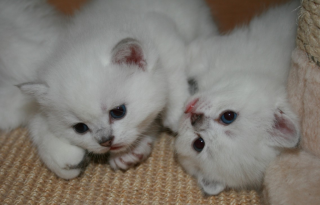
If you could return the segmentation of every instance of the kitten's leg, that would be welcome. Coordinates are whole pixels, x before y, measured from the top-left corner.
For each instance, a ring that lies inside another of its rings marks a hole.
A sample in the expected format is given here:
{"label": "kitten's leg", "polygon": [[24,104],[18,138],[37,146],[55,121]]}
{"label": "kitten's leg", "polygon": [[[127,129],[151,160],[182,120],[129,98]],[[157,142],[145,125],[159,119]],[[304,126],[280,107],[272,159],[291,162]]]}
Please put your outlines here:
{"label": "kitten's leg", "polygon": [[165,65],[168,74],[167,77],[169,89],[168,98],[167,104],[163,114],[163,125],[168,128],[170,128],[174,132],[178,132],[179,120],[184,111],[183,109],[185,101],[188,99],[189,95],[188,87],[188,83],[185,71],[186,64],[185,59],[184,47],[177,47],[171,51],[171,55],[175,56],[175,60],[171,59],[167,61],[167,65]]}
{"label": "kitten's leg", "polygon": [[168,97],[166,107],[163,114],[163,126],[170,128],[174,132],[178,132],[179,119],[183,112],[183,108],[185,102],[189,96],[187,79],[186,74],[186,47],[183,38],[177,30],[177,26],[172,20],[160,15],[153,14],[147,17],[147,21],[150,21],[149,28],[151,32],[156,31],[155,36],[155,41],[158,47],[158,51],[160,52],[162,67],[165,70],[168,87]]}
{"label": "kitten's leg", "polygon": [[183,111],[185,101],[188,99],[189,95],[188,89],[187,78],[184,72],[175,72],[176,79],[173,79],[172,75],[169,79],[169,83],[170,87],[169,96],[166,108],[164,112],[163,124],[164,126],[169,128],[174,132],[176,133],[178,131],[179,121],[180,118],[184,111],[184,109]]}
{"label": "kitten's leg", "polygon": [[48,125],[45,118],[38,114],[37,114],[30,125],[31,136],[34,142],[37,146],[39,155],[43,161],[48,167],[52,171],[57,175],[62,178],[67,179],[71,179],[79,176],[83,169],[85,168],[89,161],[89,159],[85,150],[77,146],[71,145],[66,139],[60,138],[56,136],[48,129]]}
{"label": "kitten's leg", "polygon": [[16,87],[12,85],[8,85],[0,88],[0,129],[5,130],[10,130],[25,124],[27,120],[31,117],[32,113],[34,113],[36,109],[36,105],[34,101],[27,96],[22,94],[20,90]]}
{"label": "kitten's leg", "polygon": [[150,154],[152,150],[153,144],[159,135],[160,128],[157,119],[149,128],[138,140],[134,147],[127,151],[126,152],[116,153],[111,152],[110,154],[109,161],[110,166],[114,169],[119,169],[126,170],[131,167],[142,162],[147,159],[147,158]]}

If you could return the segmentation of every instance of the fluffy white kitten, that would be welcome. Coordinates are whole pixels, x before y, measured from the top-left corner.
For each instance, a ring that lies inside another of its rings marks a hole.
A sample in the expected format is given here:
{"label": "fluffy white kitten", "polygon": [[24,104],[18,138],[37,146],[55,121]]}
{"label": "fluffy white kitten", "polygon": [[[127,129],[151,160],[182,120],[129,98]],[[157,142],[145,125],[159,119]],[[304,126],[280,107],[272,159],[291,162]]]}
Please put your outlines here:
{"label": "fluffy white kitten", "polygon": [[[86,153],[110,153],[109,162],[114,169],[125,169],[144,160],[150,154],[155,133],[153,123],[158,115],[163,111],[163,124],[176,132],[178,127],[180,114],[183,109],[183,100],[188,99],[188,88],[185,73],[185,45],[198,36],[207,36],[216,32],[208,8],[202,0],[92,0],[71,19],[66,29],[61,35],[50,58],[36,68],[40,72],[39,76],[31,78],[21,78],[19,87],[23,92],[35,98],[40,108],[31,121],[29,127],[33,141],[37,145],[40,156],[47,166],[59,176],[66,179],[70,179],[79,175],[86,160]],[[13,110],[9,104],[0,108]]]}
{"label": "fluffy white kitten", "polygon": [[5,130],[9,130],[25,124],[33,111],[36,109],[33,101],[30,97],[23,95],[16,85],[36,79],[36,72],[41,64],[49,55],[53,50],[54,45],[56,42],[61,29],[64,27],[61,16],[47,4],[45,0],[33,0],[29,1],[17,0],[0,0],[0,129]]}
{"label": "fluffy white kitten", "polygon": [[178,136],[175,143],[176,152],[179,161],[187,172],[195,177],[205,193],[215,196],[227,187],[236,188],[256,188],[260,186],[267,165],[285,148],[295,147],[299,140],[299,133],[298,120],[288,104],[286,90],[286,80],[288,71],[290,67],[290,54],[295,45],[296,25],[298,2],[293,2],[282,6],[271,9],[264,14],[253,19],[248,27],[237,28],[228,35],[214,37],[210,39],[196,42],[190,46],[189,59],[189,74],[197,83],[198,92],[188,100],[185,109],[185,113],[182,117]]}

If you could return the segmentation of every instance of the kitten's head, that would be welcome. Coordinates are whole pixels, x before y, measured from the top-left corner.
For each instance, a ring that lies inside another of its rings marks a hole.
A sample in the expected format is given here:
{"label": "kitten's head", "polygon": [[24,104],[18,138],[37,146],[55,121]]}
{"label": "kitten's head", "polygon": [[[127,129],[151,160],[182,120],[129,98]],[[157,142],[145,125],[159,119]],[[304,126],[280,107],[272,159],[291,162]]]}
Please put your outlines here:
{"label": "kitten's head", "polygon": [[277,156],[283,148],[288,148],[295,147],[299,140],[299,134],[298,121],[296,116],[291,110],[289,105],[286,100],[286,91],[276,85],[268,85],[269,81],[264,78],[255,77],[241,82],[233,80],[238,78],[242,79],[239,73],[232,77],[222,78],[208,90],[198,93],[189,99],[185,109],[185,113],[181,120],[179,134],[176,140],[175,145],[177,156],[179,161],[187,172],[197,178],[199,184],[207,194],[214,195],[219,193],[227,187],[236,188],[256,187],[260,186],[265,169],[269,162]]}
{"label": "kitten's head", "polygon": [[165,105],[166,87],[161,70],[156,68],[159,63],[153,50],[146,52],[146,47],[136,40],[131,38],[126,38],[113,45],[112,49],[107,50],[108,46],[102,43],[83,42],[73,45],[63,45],[55,60],[43,76],[43,83],[27,83],[20,86],[22,91],[35,97],[41,106],[41,110],[46,117],[48,129],[58,137],[65,138],[71,143],[94,153],[104,153],[110,150],[116,152],[124,151],[132,146],[137,142]]}

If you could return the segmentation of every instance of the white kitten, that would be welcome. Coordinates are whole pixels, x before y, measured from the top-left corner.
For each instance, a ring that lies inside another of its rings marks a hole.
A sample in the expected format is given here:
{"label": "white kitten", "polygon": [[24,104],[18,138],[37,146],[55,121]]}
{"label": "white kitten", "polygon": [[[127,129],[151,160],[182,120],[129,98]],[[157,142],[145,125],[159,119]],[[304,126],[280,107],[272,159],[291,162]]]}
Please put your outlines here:
{"label": "white kitten", "polygon": [[190,53],[189,74],[198,84],[198,92],[187,101],[185,113],[182,117],[178,136],[175,143],[176,152],[179,161],[188,173],[196,177],[204,192],[211,195],[218,194],[227,187],[236,188],[256,188],[260,186],[266,166],[285,148],[295,147],[299,140],[299,130],[297,118],[287,101],[286,86],[286,79],[290,64],[290,54],[295,45],[296,25],[298,2],[293,2],[283,6],[272,9],[259,17],[254,18],[248,27],[238,28],[226,36],[218,36],[211,39],[196,42],[190,46]]}
{"label": "white kitten", "polygon": [[22,94],[20,90],[15,85],[25,82],[32,81],[37,77],[36,72],[42,62],[48,57],[56,42],[60,31],[63,27],[62,17],[57,13],[47,4],[45,0],[33,0],[29,1],[17,0],[1,0],[0,3],[0,129],[5,130],[9,130],[25,124],[28,119],[35,108],[34,103],[31,98]]}
{"label": "white kitten", "polygon": [[40,73],[38,78],[21,80],[19,87],[23,92],[35,98],[40,106],[40,112],[36,113],[29,126],[32,139],[37,146],[40,156],[47,166],[59,176],[66,179],[74,178],[79,175],[86,160],[86,152],[97,153],[105,153],[110,151],[110,165],[115,169],[125,169],[145,159],[150,153],[155,134],[153,121],[163,110],[164,125],[177,132],[180,114],[183,108],[183,101],[188,98],[188,89],[185,73],[185,45],[196,37],[212,35],[216,30],[210,18],[210,13],[204,2],[196,0],[107,0],[96,0],[90,2],[70,20],[69,26],[59,39],[53,55],[39,67]]}

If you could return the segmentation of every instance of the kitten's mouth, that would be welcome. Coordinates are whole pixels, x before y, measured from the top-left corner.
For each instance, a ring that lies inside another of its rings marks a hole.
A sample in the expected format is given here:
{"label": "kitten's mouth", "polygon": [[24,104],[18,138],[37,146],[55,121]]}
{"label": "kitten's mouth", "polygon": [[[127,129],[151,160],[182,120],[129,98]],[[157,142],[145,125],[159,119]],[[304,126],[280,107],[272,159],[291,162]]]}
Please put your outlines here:
{"label": "kitten's mouth", "polygon": [[110,150],[112,150],[113,151],[122,149],[124,146],[120,145],[115,145],[111,147],[110,146]]}

